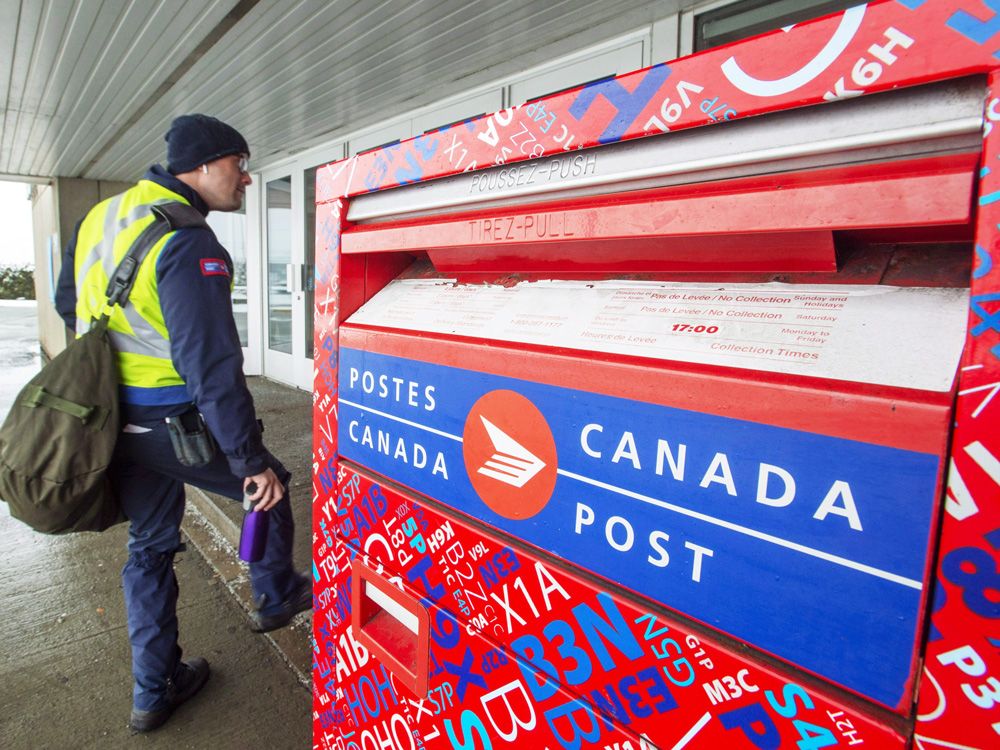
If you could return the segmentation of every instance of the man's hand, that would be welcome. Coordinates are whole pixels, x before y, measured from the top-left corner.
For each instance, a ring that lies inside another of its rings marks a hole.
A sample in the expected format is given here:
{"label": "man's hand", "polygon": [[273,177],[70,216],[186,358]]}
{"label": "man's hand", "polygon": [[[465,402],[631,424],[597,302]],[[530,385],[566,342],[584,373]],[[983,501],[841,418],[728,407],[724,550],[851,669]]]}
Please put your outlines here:
{"label": "man's hand", "polygon": [[257,483],[257,491],[249,497],[253,501],[259,501],[253,509],[257,511],[264,511],[268,510],[278,503],[284,495],[284,487],[272,469],[267,468],[264,472],[244,479],[244,492],[251,482]]}

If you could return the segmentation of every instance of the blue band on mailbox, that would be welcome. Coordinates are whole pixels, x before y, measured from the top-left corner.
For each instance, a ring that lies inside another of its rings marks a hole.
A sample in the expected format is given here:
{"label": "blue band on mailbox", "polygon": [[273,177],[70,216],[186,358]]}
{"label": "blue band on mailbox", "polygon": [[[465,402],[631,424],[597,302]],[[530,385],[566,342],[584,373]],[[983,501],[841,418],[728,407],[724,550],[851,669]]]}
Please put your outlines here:
{"label": "blue band on mailbox", "polygon": [[341,455],[509,533],[884,704],[897,706],[912,672],[939,464],[937,456],[354,350],[341,350],[339,445]]}

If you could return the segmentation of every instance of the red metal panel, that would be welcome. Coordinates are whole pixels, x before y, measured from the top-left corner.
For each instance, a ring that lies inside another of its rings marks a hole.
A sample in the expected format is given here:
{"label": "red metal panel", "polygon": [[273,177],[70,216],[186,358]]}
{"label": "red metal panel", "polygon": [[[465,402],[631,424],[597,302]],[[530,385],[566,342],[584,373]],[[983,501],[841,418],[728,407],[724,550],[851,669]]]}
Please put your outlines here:
{"label": "red metal panel", "polygon": [[[474,733],[488,747],[487,730],[495,741],[553,747],[623,747],[757,748],[820,747],[852,743],[875,748],[905,748],[904,726],[890,715],[860,712],[852,699],[806,679],[793,681],[752,654],[732,649],[710,635],[567,572],[555,561],[539,558],[507,540],[473,527],[352,468],[345,473],[340,490],[349,510],[338,529],[353,548],[351,565],[377,567],[403,591],[416,591],[433,615],[429,698],[413,700],[392,675],[381,678],[394,693],[379,707],[370,688],[367,702],[355,678],[371,672],[379,676],[379,666],[364,656],[351,655],[343,664],[338,716],[345,736],[378,731],[375,726],[393,726],[392,712],[404,715],[419,747],[450,747],[460,726],[469,740]],[[422,712],[419,707],[437,696],[443,705]],[[358,640],[356,631],[339,639],[345,646]],[[502,694],[518,700],[497,700]]]}
{"label": "red metal panel", "polygon": [[985,73],[997,66],[994,12],[978,0],[885,0],[765,35],[578,88],[407,140],[391,148],[357,155],[318,173],[317,201],[325,201],[471,170],[676,130],[707,125],[793,107],[814,104],[975,73]]}
{"label": "red metal panel", "polygon": [[[729,272],[832,272],[837,270],[832,232],[789,232],[785,233],[739,234],[671,237],[637,237],[606,239],[572,239],[539,243],[517,243],[428,249],[428,256],[436,269],[444,273],[470,272],[575,274],[594,272],[628,274],[658,272],[693,273],[711,270]],[[506,220],[495,218],[481,220],[486,225],[496,221],[503,227]],[[559,216],[549,216],[551,232]],[[517,227],[515,217],[507,217],[512,227]]]}
{"label": "red metal panel", "polygon": [[339,244],[342,203],[338,201],[316,206],[316,281],[314,321],[314,350],[312,490],[313,504],[312,525],[312,568],[315,606],[313,620],[313,741],[326,749],[334,747],[343,740],[332,728],[331,709],[336,690],[336,643],[333,639],[331,615],[335,612],[335,579],[345,552],[345,545],[335,537],[332,519],[336,507],[337,435],[336,415],[338,352],[337,340],[339,293]]}
{"label": "red metal panel", "polygon": [[[395,750],[417,750],[421,748],[493,747],[496,743],[572,748],[594,733],[614,748],[648,747],[611,716],[597,718],[589,706],[576,695],[536,674],[538,669],[468,626],[463,627],[447,606],[447,602],[440,584],[422,575],[418,565],[411,568],[417,574],[412,584],[395,573],[385,587],[397,587],[396,597],[418,601],[425,608],[423,619],[432,623],[421,669],[429,686],[414,694],[407,675],[400,675],[378,658],[385,648],[368,649],[372,640],[350,624],[358,615],[355,602],[358,565],[368,569],[367,580],[389,574],[378,561],[349,546],[331,586],[335,594],[328,612],[327,642],[334,644],[335,664],[327,686],[336,685],[328,694],[333,698],[319,715],[319,733],[330,748],[391,748]],[[427,526],[422,509],[413,507],[412,512],[383,518],[379,528],[401,531],[408,522],[412,539],[422,539]],[[368,497],[376,497],[371,518],[381,518],[386,507],[378,485],[356,485]],[[542,712],[533,697],[544,685],[548,700]],[[345,477],[350,488],[353,474]]]}
{"label": "red metal panel", "polygon": [[408,266],[412,263],[413,257],[406,253],[392,253],[367,255],[345,254],[340,259],[339,321],[351,315]]}
{"label": "red metal panel", "polygon": [[[1000,516],[1000,402],[995,397],[1000,389],[1000,238],[996,232],[1000,217],[1000,180],[992,165],[982,170],[976,237],[977,265],[972,275],[970,322],[960,378],[943,525],[940,541],[936,588],[919,702],[915,747],[921,750],[956,747],[997,747],[1000,740]],[[990,117],[984,149],[984,164],[995,165],[1000,157],[1000,132],[992,124],[1000,97],[1000,78],[991,76]]]}
{"label": "red metal panel", "polygon": [[369,259],[363,256],[343,254],[340,260],[340,272],[339,277],[340,285],[338,305],[339,313],[338,321],[341,321],[360,308],[369,297],[366,294],[366,275]]}

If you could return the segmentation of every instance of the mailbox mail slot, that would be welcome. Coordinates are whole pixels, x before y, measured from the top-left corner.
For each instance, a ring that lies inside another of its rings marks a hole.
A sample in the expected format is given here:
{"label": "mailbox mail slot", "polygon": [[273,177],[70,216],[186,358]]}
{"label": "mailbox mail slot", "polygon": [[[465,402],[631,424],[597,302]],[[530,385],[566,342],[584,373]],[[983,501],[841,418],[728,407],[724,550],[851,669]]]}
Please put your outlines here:
{"label": "mailbox mail slot", "polygon": [[382,662],[388,664],[412,692],[419,695],[427,693],[428,668],[429,619],[425,608],[419,601],[391,585],[378,572],[359,562],[353,568],[352,592],[355,599],[352,603],[353,626],[359,636],[359,642],[374,653]]}

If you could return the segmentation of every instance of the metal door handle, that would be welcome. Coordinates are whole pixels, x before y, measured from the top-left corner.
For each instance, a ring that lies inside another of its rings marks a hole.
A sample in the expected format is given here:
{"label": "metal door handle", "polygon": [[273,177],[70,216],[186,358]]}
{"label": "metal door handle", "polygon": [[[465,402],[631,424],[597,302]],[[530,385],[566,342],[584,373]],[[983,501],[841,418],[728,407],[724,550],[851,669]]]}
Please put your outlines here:
{"label": "metal door handle", "polygon": [[295,293],[301,291],[301,264],[289,263],[286,266],[286,291],[289,293]]}

